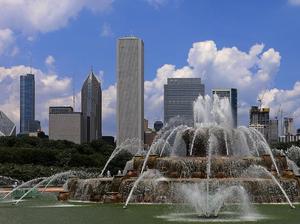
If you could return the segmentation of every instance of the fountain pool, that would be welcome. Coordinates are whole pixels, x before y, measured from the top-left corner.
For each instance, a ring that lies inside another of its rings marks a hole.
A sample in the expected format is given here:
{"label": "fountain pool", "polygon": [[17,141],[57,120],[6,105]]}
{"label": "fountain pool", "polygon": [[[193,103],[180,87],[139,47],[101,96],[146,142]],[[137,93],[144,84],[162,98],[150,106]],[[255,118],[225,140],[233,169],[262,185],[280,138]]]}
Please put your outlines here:
{"label": "fountain pool", "polygon": [[[33,201],[35,200],[25,201],[17,206],[9,204],[0,203],[0,223],[13,224],[30,224],[41,223],[45,224],[62,223],[83,224],[81,223],[96,224],[120,224],[130,224],[134,223],[153,224],[176,223],[184,223],[195,222],[207,223],[216,222],[216,219],[203,219],[198,217],[197,214],[186,212],[176,205],[158,205],[132,204],[129,209],[123,209],[121,204],[109,204],[87,203],[72,202],[64,203],[60,203],[54,200],[43,200]],[[245,223],[253,221],[257,223],[265,224],[269,223],[276,224],[286,223],[291,224],[298,224],[300,219],[299,206],[295,209],[291,209],[286,205],[279,204],[275,205],[257,205],[256,208],[261,216],[255,216],[241,217],[231,212],[221,212],[217,221],[224,221],[227,223]]]}

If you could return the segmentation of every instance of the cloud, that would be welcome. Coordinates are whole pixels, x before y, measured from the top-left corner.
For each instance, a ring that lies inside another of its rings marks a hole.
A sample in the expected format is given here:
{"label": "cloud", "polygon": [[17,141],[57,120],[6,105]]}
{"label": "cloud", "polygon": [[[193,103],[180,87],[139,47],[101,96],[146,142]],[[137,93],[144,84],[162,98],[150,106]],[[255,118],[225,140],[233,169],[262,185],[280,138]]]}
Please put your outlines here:
{"label": "cloud", "polygon": [[155,7],[153,8],[158,9],[164,6],[168,3],[169,0],[146,0],[150,6]]}
{"label": "cloud", "polygon": [[278,115],[279,110],[282,110],[283,114],[283,116],[287,116],[295,118],[295,123],[300,124],[300,81],[297,81],[294,85],[292,89],[283,89],[273,88],[264,92],[260,93],[261,96],[263,96],[263,106],[266,106],[271,108],[271,112],[272,116],[278,116],[279,114]]}
{"label": "cloud", "polygon": [[53,66],[55,62],[55,58],[51,55],[48,55],[46,59],[45,60],[45,64],[49,66]]}
{"label": "cloud", "polygon": [[[8,51],[13,46],[15,42],[15,39],[13,31],[11,29],[5,28],[7,29],[0,29],[0,55],[2,55]],[[17,52],[16,48],[12,48],[14,49],[11,49],[11,55],[14,56]]]}
{"label": "cloud", "polygon": [[[36,97],[36,119],[40,120],[42,124],[43,129],[48,133],[48,112],[49,106],[54,105],[59,105],[55,103],[58,103],[61,105],[72,105],[72,95],[71,84],[72,80],[67,77],[58,77],[57,74],[50,73],[46,73],[36,68],[32,68],[32,71],[35,75]],[[0,109],[3,110],[19,127],[19,85],[20,75],[24,75],[30,71],[30,67],[27,67],[23,65],[19,65],[8,68],[4,67],[0,67],[0,87],[1,91],[0,102]]]}
{"label": "cloud", "polygon": [[101,34],[99,34],[103,37],[109,37],[113,36],[113,34],[110,24],[106,23],[105,22],[102,26],[101,30]]}
{"label": "cloud", "polygon": [[300,0],[288,0],[289,4],[296,6],[300,6]]}
{"label": "cloud", "polygon": [[56,30],[60,28],[64,27],[68,24],[70,20],[75,19],[84,8],[93,12],[102,12],[109,11],[112,6],[113,0],[75,0],[77,1],[69,0],[0,0],[0,11],[1,17],[0,24],[0,28],[5,28],[9,27],[11,29],[21,31],[27,34],[31,34],[37,32],[41,32],[43,33]]}
{"label": "cloud", "polygon": [[157,10],[159,10],[159,9],[167,6],[168,5],[173,7],[178,8],[184,0],[145,0],[150,6]]}

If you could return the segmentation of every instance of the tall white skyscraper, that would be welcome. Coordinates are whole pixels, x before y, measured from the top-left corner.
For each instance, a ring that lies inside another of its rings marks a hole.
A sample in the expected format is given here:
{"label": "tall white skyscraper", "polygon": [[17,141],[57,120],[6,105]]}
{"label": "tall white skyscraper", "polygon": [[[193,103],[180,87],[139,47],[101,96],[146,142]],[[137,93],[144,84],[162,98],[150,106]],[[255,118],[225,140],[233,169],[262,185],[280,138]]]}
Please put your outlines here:
{"label": "tall white skyscraper", "polygon": [[127,139],[137,138],[143,141],[144,137],[144,127],[143,129],[144,121],[144,44],[141,39],[134,37],[124,37],[118,39],[117,46],[117,66],[116,70],[117,82],[117,144],[119,145]]}

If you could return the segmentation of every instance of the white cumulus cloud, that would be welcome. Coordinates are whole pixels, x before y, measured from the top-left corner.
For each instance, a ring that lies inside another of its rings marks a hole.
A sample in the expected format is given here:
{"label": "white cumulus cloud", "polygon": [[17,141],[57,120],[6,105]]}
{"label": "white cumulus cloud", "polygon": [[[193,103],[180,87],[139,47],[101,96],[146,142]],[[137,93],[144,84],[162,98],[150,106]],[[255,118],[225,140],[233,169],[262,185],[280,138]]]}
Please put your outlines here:
{"label": "white cumulus cloud", "polygon": [[[0,55],[2,55],[8,51],[14,44],[15,43],[15,39],[13,31],[10,29],[6,28],[4,29],[0,29]],[[11,51],[11,55],[13,56],[17,53],[17,49],[15,46]]]}
{"label": "white cumulus cloud", "polygon": [[279,111],[282,111],[284,117],[285,116],[291,117],[295,118],[295,123],[299,125],[300,123],[300,80],[298,80],[294,85],[292,89],[283,89],[273,88],[262,93],[259,95],[263,96],[263,105],[271,108],[271,114],[274,116],[278,116],[280,115]]}
{"label": "white cumulus cloud", "polygon": [[0,0],[0,13],[1,17],[0,24],[0,28],[5,28],[9,27],[10,29],[24,31],[22,32],[27,33],[41,32],[43,33],[59,29],[67,25],[71,19],[75,19],[78,15],[83,9],[87,9],[96,12],[103,12],[111,9],[113,0],[75,0],[77,1],[69,0]]}

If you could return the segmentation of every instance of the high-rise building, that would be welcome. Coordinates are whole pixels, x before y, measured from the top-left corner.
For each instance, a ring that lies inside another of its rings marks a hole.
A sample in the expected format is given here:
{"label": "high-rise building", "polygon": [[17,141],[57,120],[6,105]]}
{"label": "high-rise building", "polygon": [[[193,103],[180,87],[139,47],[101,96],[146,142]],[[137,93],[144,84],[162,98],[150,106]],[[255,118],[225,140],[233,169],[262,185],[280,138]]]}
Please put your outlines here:
{"label": "high-rise building", "polygon": [[16,125],[8,118],[4,112],[0,111],[0,136],[15,136],[16,134]]}
{"label": "high-rise building", "polygon": [[284,135],[293,135],[294,133],[294,119],[291,117],[284,117]]}
{"label": "high-rise building", "polygon": [[35,132],[40,129],[40,122],[35,120],[35,84],[34,75],[32,74],[28,74],[26,75],[21,75],[20,78],[20,133],[25,134],[23,133]]}
{"label": "high-rise building", "polygon": [[84,139],[83,132],[83,117],[81,112],[73,112],[73,108],[68,106],[67,107],[63,106],[59,106],[57,107],[49,107],[49,139],[56,140],[67,140],[75,143],[80,144],[82,143]]}
{"label": "high-rise building", "polygon": [[81,90],[81,106],[84,122],[83,126],[84,134],[84,141],[89,142],[93,140],[100,139],[102,135],[102,96],[101,85],[99,81],[92,71],[91,71],[84,83]]}
{"label": "high-rise building", "polygon": [[172,118],[178,116],[184,120],[188,124],[192,126],[194,121],[193,108],[193,103],[197,98],[200,95],[204,96],[205,88],[204,84],[202,84],[200,78],[167,78],[167,84],[164,85],[164,122],[167,123]]}
{"label": "high-rise building", "polygon": [[116,70],[117,82],[117,131],[117,144],[119,145],[127,139],[132,139],[134,138],[143,141],[144,137],[144,62],[144,44],[141,39],[134,37],[124,37],[117,40],[117,66]]}
{"label": "high-rise building", "polygon": [[274,143],[278,142],[278,136],[279,138],[278,131],[279,131],[278,128],[278,123],[279,125],[278,119],[273,119],[269,121],[269,143]]}
{"label": "high-rise building", "polygon": [[270,113],[270,109],[268,108],[260,108],[257,106],[252,106],[250,110],[250,124],[256,124],[269,125],[270,118],[269,113]]}
{"label": "high-rise building", "polygon": [[238,123],[237,118],[238,118],[237,111],[237,102],[238,98],[237,93],[237,89],[233,88],[226,88],[224,89],[212,89],[212,95],[216,94],[220,99],[224,98],[228,98],[231,105],[232,114],[233,122],[234,127],[237,127]]}
{"label": "high-rise building", "polygon": [[267,141],[269,142],[270,140],[270,115],[269,117],[270,109],[268,108],[260,108],[257,106],[252,106],[250,110],[250,122],[249,127],[255,128],[256,129],[262,133]]}

